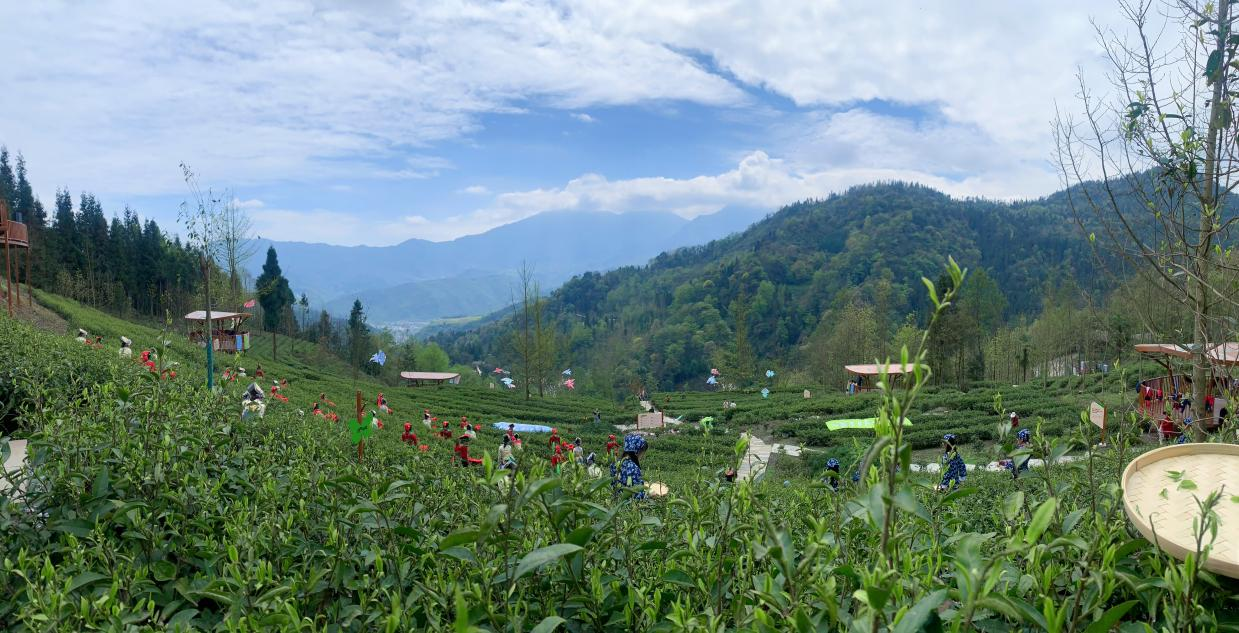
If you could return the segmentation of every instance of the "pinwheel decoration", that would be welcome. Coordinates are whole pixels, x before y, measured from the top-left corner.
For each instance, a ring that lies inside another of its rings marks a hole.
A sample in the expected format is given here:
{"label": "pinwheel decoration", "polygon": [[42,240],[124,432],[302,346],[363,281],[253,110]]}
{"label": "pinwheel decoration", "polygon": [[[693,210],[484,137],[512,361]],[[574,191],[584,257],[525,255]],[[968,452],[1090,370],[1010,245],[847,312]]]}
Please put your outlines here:
{"label": "pinwheel decoration", "polygon": [[349,425],[350,435],[352,443],[359,444],[371,435],[375,429],[374,416],[372,415],[361,421],[349,420]]}
{"label": "pinwheel decoration", "polygon": [[244,303],[243,306],[245,308],[254,308],[256,305],[256,300],[254,299],[250,299],[250,300]]}
{"label": "pinwheel decoration", "polygon": [[385,366],[386,357],[385,353],[381,349],[370,358],[369,362],[373,362],[378,364],[381,366]]}
{"label": "pinwheel decoration", "polygon": [[760,392],[763,398],[768,398],[771,391],[767,388],[763,388]]}
{"label": "pinwheel decoration", "polygon": [[512,378],[508,377],[501,378],[501,382],[505,384],[505,385],[512,386],[514,382]]}
{"label": "pinwheel decoration", "polygon": [[575,386],[575,380],[570,378],[563,382],[563,384],[568,390],[573,390]]}
{"label": "pinwheel decoration", "polygon": [[701,419],[700,423],[703,430],[703,434],[708,434],[712,432],[712,426],[715,419],[711,416],[706,416]]}
{"label": "pinwheel decoration", "polygon": [[765,374],[767,378],[772,378],[775,376],[775,372],[772,370],[766,370]]}
{"label": "pinwheel decoration", "polygon": [[504,372],[503,368],[496,367],[493,371],[494,374],[503,374]]}
{"label": "pinwheel decoration", "polygon": [[565,369],[562,373],[562,375],[570,377],[572,376],[572,371],[569,367],[569,369]]}

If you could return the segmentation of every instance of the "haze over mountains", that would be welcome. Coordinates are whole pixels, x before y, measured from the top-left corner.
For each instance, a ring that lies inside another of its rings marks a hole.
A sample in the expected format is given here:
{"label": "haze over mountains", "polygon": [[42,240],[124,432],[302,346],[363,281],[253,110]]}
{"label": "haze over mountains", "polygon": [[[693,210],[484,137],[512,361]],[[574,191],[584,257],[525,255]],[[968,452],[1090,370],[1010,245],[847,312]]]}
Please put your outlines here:
{"label": "haze over mountains", "polygon": [[[896,182],[858,186],[824,199],[791,204],[741,232],[704,245],[658,256],[647,264],[575,277],[550,294],[546,319],[567,337],[572,354],[563,361],[577,370],[580,382],[610,393],[622,393],[634,381],[661,390],[701,384],[712,367],[734,367],[737,310],[741,309],[753,358],[781,366],[812,366],[822,361],[825,350],[842,349],[852,336],[844,327],[854,325],[847,306],[864,305],[873,308],[866,320],[883,340],[905,320],[921,326],[928,300],[920,278],[939,276],[949,256],[976,273],[962,300],[980,306],[971,321],[997,323],[1038,313],[1047,285],[1074,278],[1086,291],[1102,291],[1108,280],[1098,273],[1088,242],[1075,222],[1063,191],[1035,200],[1008,203],[977,199],[957,199],[925,186]],[[457,362],[507,366],[516,362],[506,339],[512,330],[510,314],[465,331],[443,331],[433,337]],[[978,327],[960,329],[956,346],[975,346],[987,336]]]}
{"label": "haze over mountains", "polygon": [[479,234],[440,243],[414,239],[389,247],[349,246],[260,240],[247,267],[254,276],[260,271],[268,244],[275,246],[283,272],[296,294],[306,293],[312,304],[339,316],[346,315],[354,300],[360,298],[372,324],[423,322],[445,317],[487,314],[509,304],[522,263],[528,263],[545,293],[550,291],[574,275],[645,262],[660,253],[685,246],[702,244],[744,229],[765,215],[766,210],[729,206],[717,212],[690,220],[668,212],[570,212],[544,213]]}

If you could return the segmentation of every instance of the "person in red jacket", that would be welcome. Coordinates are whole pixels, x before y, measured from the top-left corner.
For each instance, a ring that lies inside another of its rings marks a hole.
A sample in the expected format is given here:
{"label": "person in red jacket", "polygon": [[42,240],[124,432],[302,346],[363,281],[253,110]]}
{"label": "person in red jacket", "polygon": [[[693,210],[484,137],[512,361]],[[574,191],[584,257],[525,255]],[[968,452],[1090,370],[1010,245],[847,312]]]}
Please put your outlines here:
{"label": "person in red jacket", "polygon": [[605,446],[607,455],[610,460],[613,461],[619,456],[619,450],[618,452],[619,445],[616,440],[616,436],[612,434],[608,436],[608,441]]}
{"label": "person in red jacket", "polygon": [[407,444],[411,445],[415,445],[418,443],[418,439],[415,433],[413,433],[411,423],[406,422],[404,425],[404,432],[401,437],[401,440]]}
{"label": "person in red jacket", "polygon": [[551,458],[551,466],[557,474],[560,472],[560,465],[564,462],[564,457],[562,451],[562,445],[556,443]]}
{"label": "person in red jacket", "polygon": [[466,467],[475,464],[480,464],[484,460],[477,458],[470,458],[468,451],[469,441],[470,437],[466,435],[462,435],[457,438],[457,442],[454,451],[459,456],[461,466]]}
{"label": "person in red jacket", "polygon": [[442,428],[438,434],[439,437],[443,439],[452,439],[452,431],[450,430],[448,422],[444,421],[442,424]]}

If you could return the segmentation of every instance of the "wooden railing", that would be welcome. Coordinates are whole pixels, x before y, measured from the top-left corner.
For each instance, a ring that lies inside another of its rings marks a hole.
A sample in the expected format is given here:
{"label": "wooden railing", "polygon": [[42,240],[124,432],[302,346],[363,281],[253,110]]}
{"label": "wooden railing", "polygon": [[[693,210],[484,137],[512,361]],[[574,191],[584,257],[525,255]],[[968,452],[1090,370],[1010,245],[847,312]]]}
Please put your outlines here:
{"label": "wooden railing", "polygon": [[7,242],[8,246],[13,247],[29,247],[28,227],[24,223],[8,220],[0,228],[0,242]]}

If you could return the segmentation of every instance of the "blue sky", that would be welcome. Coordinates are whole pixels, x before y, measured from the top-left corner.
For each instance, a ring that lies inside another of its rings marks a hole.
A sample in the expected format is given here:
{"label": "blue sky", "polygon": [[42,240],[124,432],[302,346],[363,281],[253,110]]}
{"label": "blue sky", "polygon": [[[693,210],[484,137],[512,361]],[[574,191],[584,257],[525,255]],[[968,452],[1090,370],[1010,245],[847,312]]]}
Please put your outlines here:
{"label": "blue sky", "polygon": [[191,164],[204,185],[231,191],[265,237],[346,244],[392,244],[408,238],[449,239],[549,211],[664,210],[692,218],[733,204],[767,209],[878,179],[912,179],[956,194],[1014,198],[1047,194],[1058,187],[1050,124],[1056,106],[1075,107],[1077,69],[1101,81],[1102,66],[1089,18],[1120,27],[1112,2],[974,3],[899,3],[880,7],[816,0],[773,3],[648,1],[541,2],[371,1],[345,4],[289,0],[269,3],[5,3],[0,6],[0,37],[14,55],[0,66],[0,81],[15,88],[0,103],[0,142],[26,155],[37,192],[47,205],[59,186],[95,192],[112,212],[127,204],[171,229],[186,191],[178,164]]}

